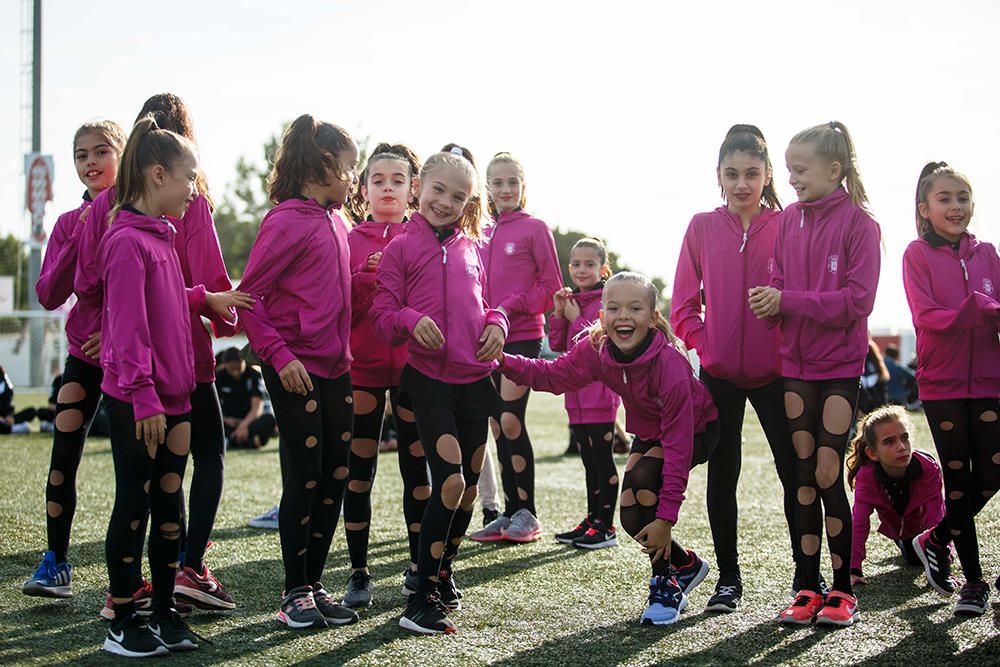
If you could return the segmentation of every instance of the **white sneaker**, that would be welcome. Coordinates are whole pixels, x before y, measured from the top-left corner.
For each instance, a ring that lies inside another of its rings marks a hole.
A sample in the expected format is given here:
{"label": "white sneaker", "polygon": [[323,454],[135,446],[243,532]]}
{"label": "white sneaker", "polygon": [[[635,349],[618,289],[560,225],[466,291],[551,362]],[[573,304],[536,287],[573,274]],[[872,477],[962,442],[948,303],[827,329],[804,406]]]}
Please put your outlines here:
{"label": "white sneaker", "polygon": [[256,528],[277,530],[279,527],[278,522],[279,506],[276,506],[259,516],[253,518],[248,522],[248,526]]}
{"label": "white sneaker", "polygon": [[516,512],[511,519],[510,525],[504,534],[504,540],[520,543],[524,543],[536,541],[540,539],[542,535],[542,527],[540,522],[527,508],[522,508]]}

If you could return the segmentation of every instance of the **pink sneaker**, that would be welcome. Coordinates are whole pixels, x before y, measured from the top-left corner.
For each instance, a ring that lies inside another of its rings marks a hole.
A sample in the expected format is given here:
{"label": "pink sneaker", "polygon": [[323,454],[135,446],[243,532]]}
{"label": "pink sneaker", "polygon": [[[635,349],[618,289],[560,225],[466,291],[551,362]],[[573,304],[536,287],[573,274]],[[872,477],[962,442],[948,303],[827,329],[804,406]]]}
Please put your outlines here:
{"label": "pink sneaker", "polygon": [[203,565],[203,570],[201,574],[195,572],[191,567],[185,566],[178,570],[175,580],[175,595],[189,602],[200,609],[213,610],[225,610],[234,609],[236,605],[232,598],[206,565]]}
{"label": "pink sneaker", "polygon": [[857,601],[854,596],[836,590],[829,593],[822,608],[816,616],[816,624],[821,625],[831,625],[843,627],[850,626],[860,618]]}
{"label": "pink sneaker", "polygon": [[792,604],[781,613],[779,617],[779,622],[783,624],[803,625],[807,625],[811,624],[820,610],[823,606],[823,599],[821,595],[812,591],[804,590],[799,591]]}

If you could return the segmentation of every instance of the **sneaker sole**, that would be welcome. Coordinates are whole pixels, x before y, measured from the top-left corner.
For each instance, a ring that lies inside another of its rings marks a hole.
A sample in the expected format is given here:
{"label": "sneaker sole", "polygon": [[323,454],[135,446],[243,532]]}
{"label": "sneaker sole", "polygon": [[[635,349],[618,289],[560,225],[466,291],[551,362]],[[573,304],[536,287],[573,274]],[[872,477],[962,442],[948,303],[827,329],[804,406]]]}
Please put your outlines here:
{"label": "sneaker sole", "polygon": [[669,620],[657,621],[647,618],[641,618],[640,624],[645,625],[665,626],[675,624],[680,620],[682,612],[685,610],[688,604],[688,597],[685,595],[678,606],[677,611],[677,615],[673,618]]}
{"label": "sneaker sole", "polygon": [[572,545],[578,537],[569,538],[557,536],[555,536],[555,541],[563,544]]}
{"label": "sneaker sole", "polygon": [[682,589],[685,594],[688,594],[696,588],[706,577],[710,571],[710,566],[706,561],[702,561],[701,567],[694,577],[690,581],[686,587]]}
{"label": "sneaker sole", "polygon": [[276,522],[259,522],[252,520],[248,522],[249,527],[261,529],[278,530],[279,526]]}
{"label": "sneaker sole", "polygon": [[342,618],[336,617],[324,616],[325,621],[329,624],[336,625],[349,625],[358,622],[359,618],[356,614],[352,617],[346,617]]}
{"label": "sneaker sole", "polygon": [[175,587],[175,595],[181,598],[200,609],[207,610],[230,610],[236,607],[235,602],[228,602],[204,592],[199,589],[179,585]]}
{"label": "sneaker sole", "polygon": [[349,601],[345,598],[341,600],[341,605],[350,609],[367,609],[371,607],[374,602],[373,598],[369,599],[367,603],[363,601]]}
{"label": "sneaker sole", "polygon": [[66,599],[74,597],[70,586],[60,586],[48,587],[36,582],[27,582],[22,587],[22,593],[28,596],[37,597],[43,597],[61,599]]}
{"label": "sneaker sole", "polygon": [[597,543],[586,543],[572,542],[574,547],[586,549],[599,549],[618,546],[618,543],[617,539],[612,539]]}
{"label": "sneaker sole", "polygon": [[948,591],[935,582],[931,572],[931,568],[924,549],[920,546],[919,542],[920,534],[911,540],[911,544],[924,568],[925,577],[930,587],[943,596],[950,597],[955,591]]}
{"label": "sneaker sole", "polygon": [[706,607],[706,611],[724,613],[734,613],[740,606],[740,602],[735,602],[731,605],[724,603],[714,603],[716,604],[709,603]]}
{"label": "sneaker sole", "polygon": [[986,607],[980,607],[972,605],[962,605],[960,604],[955,606],[954,615],[966,617],[976,617],[984,615],[987,609]]}
{"label": "sneaker sole", "polygon": [[159,656],[169,655],[170,652],[168,648],[162,644],[152,651],[146,653],[130,651],[111,639],[106,637],[102,647],[104,651],[125,657],[136,658],[154,657]]}
{"label": "sneaker sole", "polygon": [[502,535],[477,536],[473,534],[467,538],[476,542],[486,543],[503,541],[506,537]]}
{"label": "sneaker sole", "polygon": [[528,543],[540,540],[543,534],[540,532],[530,534],[526,536],[513,536],[509,534],[505,534],[502,539],[506,541],[517,543]]}
{"label": "sneaker sole", "polygon": [[427,635],[450,634],[457,632],[454,628],[450,628],[443,630],[438,630],[430,628],[426,628],[419,625],[404,616],[402,616],[399,621],[399,627],[416,634]]}
{"label": "sneaker sole", "polygon": [[807,619],[799,619],[792,617],[786,617],[788,616],[779,618],[779,624],[790,625],[797,625],[801,626],[810,625],[815,621],[815,616],[811,617]]}
{"label": "sneaker sole", "polygon": [[325,617],[306,623],[299,622],[295,621],[279,610],[277,617],[280,622],[292,629],[322,628],[327,627]]}
{"label": "sneaker sole", "polygon": [[184,652],[196,650],[198,649],[198,644],[189,639],[185,639],[175,644],[168,644],[161,638],[157,637],[164,647],[168,649],[168,652]]}
{"label": "sneaker sole", "polygon": [[856,622],[860,620],[860,613],[856,611],[849,619],[840,620],[822,616],[817,616],[816,621],[816,625],[823,625],[839,627],[847,627],[852,625]]}

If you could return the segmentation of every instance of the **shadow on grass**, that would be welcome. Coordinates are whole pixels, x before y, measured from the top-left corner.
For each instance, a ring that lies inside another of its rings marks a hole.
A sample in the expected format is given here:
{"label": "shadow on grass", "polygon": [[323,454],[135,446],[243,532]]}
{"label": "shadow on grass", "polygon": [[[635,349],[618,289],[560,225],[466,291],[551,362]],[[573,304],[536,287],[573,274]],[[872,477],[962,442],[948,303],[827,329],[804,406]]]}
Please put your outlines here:
{"label": "shadow on grass", "polygon": [[887,662],[900,663],[909,662],[913,664],[955,664],[959,662],[967,664],[997,664],[997,657],[1000,652],[1000,635],[985,639],[963,653],[949,631],[967,622],[973,622],[973,619],[949,615],[944,621],[935,621],[930,616],[941,609],[941,605],[934,604],[901,610],[896,615],[910,625],[911,631],[904,639],[880,653],[859,663],[863,665],[879,665]]}

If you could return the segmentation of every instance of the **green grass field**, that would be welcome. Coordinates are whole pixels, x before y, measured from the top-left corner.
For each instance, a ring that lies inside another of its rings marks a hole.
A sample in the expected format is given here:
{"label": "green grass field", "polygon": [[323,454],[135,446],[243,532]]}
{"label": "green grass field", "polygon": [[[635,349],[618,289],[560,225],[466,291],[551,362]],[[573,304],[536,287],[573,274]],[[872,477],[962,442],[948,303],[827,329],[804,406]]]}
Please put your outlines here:
{"label": "green grass field", "polygon": [[[406,635],[396,626],[404,601],[399,592],[407,552],[401,510],[401,485],[394,454],[384,455],[375,487],[371,561],[377,603],[353,626],[306,632],[285,630],[275,619],[283,579],[277,532],[246,528],[246,519],[270,507],[279,496],[276,442],[261,451],[233,451],[227,458],[226,486],[209,563],[239,604],[232,613],[195,612],[188,623],[210,641],[194,653],[169,657],[176,664],[467,664],[647,664],[674,661],[685,664],[762,663],[997,664],[1000,659],[1000,611],[996,608],[980,619],[960,620],[951,615],[952,604],[927,589],[921,570],[904,565],[894,545],[873,530],[866,569],[870,584],[857,590],[863,621],[849,629],[783,628],[776,623],[777,614],[788,603],[791,574],[788,541],[781,517],[779,488],[768,449],[751,409],[748,415],[741,487],[741,560],[746,586],[743,610],[731,616],[703,612],[715,581],[714,572],[694,593],[681,622],[665,629],[636,623],[645,602],[648,565],[636,544],[622,533],[620,547],[588,553],[555,543],[552,534],[573,526],[583,513],[582,466],[576,458],[560,456],[567,445],[562,398],[538,394],[532,398],[528,422],[536,448],[538,507],[547,534],[538,544],[515,546],[464,545],[456,562],[456,579],[464,591],[463,610],[453,615],[460,628],[456,635],[427,638]],[[45,546],[44,489],[51,438],[38,434],[0,439],[0,664],[106,664],[116,659],[99,650],[106,627],[97,614],[104,601],[107,579],[102,546],[113,494],[113,470],[108,441],[98,438],[88,444],[79,473],[79,503],[70,557],[75,566],[73,600],[57,601],[22,596],[19,585],[32,573]],[[715,565],[704,502],[705,466],[693,472],[676,535]],[[1000,522],[995,501],[981,516],[979,527],[985,572],[991,581],[1000,571]],[[327,565],[326,588],[341,593],[350,570],[341,527]],[[933,449],[924,420],[915,414],[918,447]]]}

